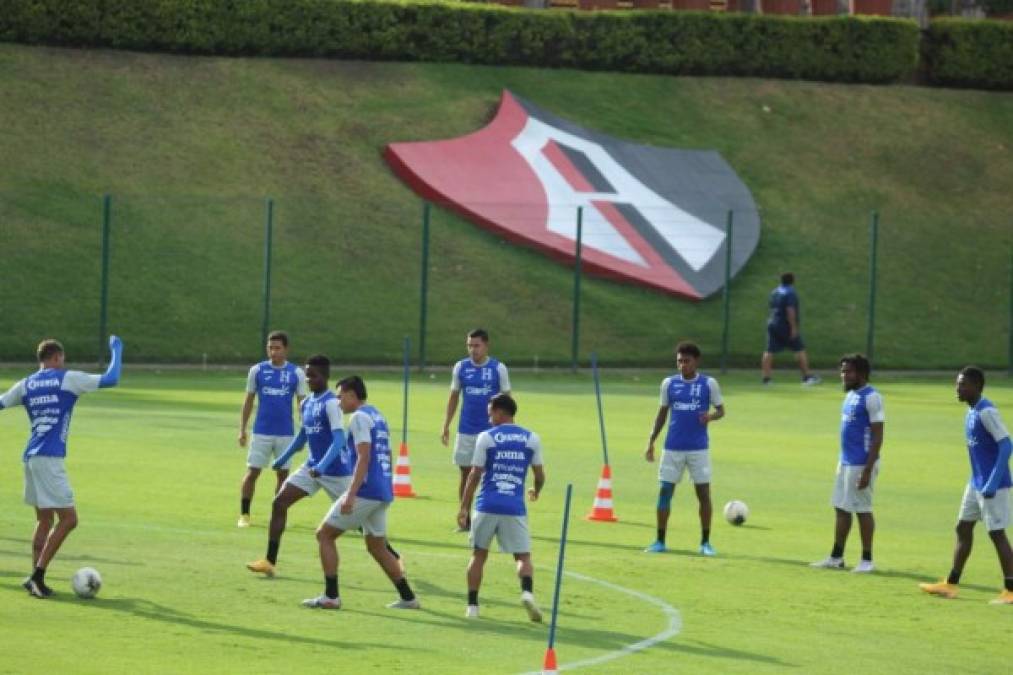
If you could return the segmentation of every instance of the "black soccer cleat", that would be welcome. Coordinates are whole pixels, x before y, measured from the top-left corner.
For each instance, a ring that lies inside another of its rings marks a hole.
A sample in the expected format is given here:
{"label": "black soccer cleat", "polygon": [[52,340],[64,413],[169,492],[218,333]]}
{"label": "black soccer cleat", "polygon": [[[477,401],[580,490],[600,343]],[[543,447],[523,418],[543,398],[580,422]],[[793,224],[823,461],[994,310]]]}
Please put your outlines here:
{"label": "black soccer cleat", "polygon": [[53,595],[53,591],[42,582],[37,581],[30,577],[24,581],[22,585],[28,592],[31,596],[41,599],[48,598]]}

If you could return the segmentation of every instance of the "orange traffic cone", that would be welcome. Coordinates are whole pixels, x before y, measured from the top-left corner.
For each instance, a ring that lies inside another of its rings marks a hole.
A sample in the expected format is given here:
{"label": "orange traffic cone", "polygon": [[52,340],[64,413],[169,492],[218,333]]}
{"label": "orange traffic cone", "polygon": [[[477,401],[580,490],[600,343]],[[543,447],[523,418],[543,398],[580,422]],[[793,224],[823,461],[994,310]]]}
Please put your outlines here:
{"label": "orange traffic cone", "polygon": [[400,444],[398,457],[393,478],[393,493],[395,497],[415,497],[416,493],[412,489],[410,472],[410,462],[408,454],[408,447],[406,443],[402,442]]}
{"label": "orange traffic cone", "polygon": [[549,647],[546,651],[543,664],[542,675],[554,675],[558,672],[555,652],[553,647]]}
{"label": "orange traffic cone", "polygon": [[587,520],[614,522],[618,520],[614,513],[613,508],[611,480],[611,470],[609,464],[604,464],[601,477],[598,483],[596,496],[594,500],[592,511],[586,517]]}

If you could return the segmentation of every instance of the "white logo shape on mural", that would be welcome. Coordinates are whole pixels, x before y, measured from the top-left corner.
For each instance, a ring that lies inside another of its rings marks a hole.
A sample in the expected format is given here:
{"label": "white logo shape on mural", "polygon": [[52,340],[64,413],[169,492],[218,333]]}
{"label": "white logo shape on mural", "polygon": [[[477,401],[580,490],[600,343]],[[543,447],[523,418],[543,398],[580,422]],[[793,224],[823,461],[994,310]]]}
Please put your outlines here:
{"label": "white logo shape on mural", "polygon": [[[511,144],[536,173],[547,193],[548,213],[546,226],[549,230],[572,240],[576,239],[576,224],[573,217],[574,207],[583,206],[582,244],[641,267],[648,267],[646,261],[594,205],[595,201],[633,205],[643,217],[695,271],[699,271],[717,253],[725,238],[725,233],[685,211],[648,188],[611,157],[600,145],[546,124],[533,117],[528,117],[524,127]],[[574,189],[542,151],[553,141],[581,151],[614,188],[615,192],[581,192]]]}

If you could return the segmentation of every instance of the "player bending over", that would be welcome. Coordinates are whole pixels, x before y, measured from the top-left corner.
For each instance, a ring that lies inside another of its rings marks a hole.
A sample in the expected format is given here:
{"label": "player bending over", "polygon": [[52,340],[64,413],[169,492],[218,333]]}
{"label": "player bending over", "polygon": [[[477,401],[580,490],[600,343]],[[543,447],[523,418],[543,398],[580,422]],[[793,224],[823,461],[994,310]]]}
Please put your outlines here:
{"label": "player bending over", "polygon": [[919,585],[923,591],[948,598],[956,597],[961,574],[972,549],[974,527],[979,520],[983,521],[998,555],[1004,579],[1004,588],[992,604],[1013,604],[1013,553],[1005,529],[1009,524],[1009,492],[1012,485],[1009,464],[1012,447],[1009,434],[994,404],[982,396],[985,383],[984,372],[977,368],[969,366],[962,369],[957,378],[956,388],[958,399],[970,407],[965,419],[965,432],[971,467],[971,478],[965,489],[956,527],[956,540],[951,571],[946,579],[936,583],[923,583]]}
{"label": "player bending over", "polygon": [[458,523],[463,527],[468,523],[471,503],[480,482],[481,486],[471,521],[470,538],[473,551],[467,570],[468,595],[466,617],[476,619],[479,615],[478,595],[491,541],[496,537],[502,551],[514,554],[521,587],[520,600],[532,621],[541,621],[542,616],[533,596],[533,567],[530,554],[530,538],[524,498],[524,486],[529,465],[534,476],[534,486],[527,490],[529,501],[536,501],[545,483],[541,447],[538,435],[514,423],[517,406],[510,394],[499,393],[488,403],[488,415],[493,428],[478,434],[472,465],[465,487],[458,515]]}
{"label": "player bending over", "polygon": [[40,369],[17,383],[0,397],[0,410],[23,404],[29,416],[31,432],[24,454],[24,501],[35,509],[36,523],[32,544],[32,574],[21,584],[34,597],[47,598],[54,592],[44,583],[47,568],[70,533],[78,524],[74,498],[65,467],[67,440],[73,409],[80,395],[102,388],[117,386],[120,377],[122,356],[122,341],[115,335],[109,337],[111,360],[106,372],[99,375],[64,369],[65,353],[61,343],[51,338],[38,344],[37,353]]}
{"label": "player bending over", "polygon": [[384,571],[399,593],[400,599],[386,606],[393,609],[418,609],[420,605],[405,576],[403,567],[386,542],[387,512],[393,498],[389,430],[386,420],[376,407],[368,404],[366,386],[360,377],[351,375],[338,383],[341,410],[348,416],[348,449],[355,453],[354,469],[347,489],[332,506],[316,532],[325,582],[324,595],[302,601],[305,606],[326,609],[341,608],[338,580],[339,559],[336,541],[346,530],[359,528],[363,531],[367,550]]}

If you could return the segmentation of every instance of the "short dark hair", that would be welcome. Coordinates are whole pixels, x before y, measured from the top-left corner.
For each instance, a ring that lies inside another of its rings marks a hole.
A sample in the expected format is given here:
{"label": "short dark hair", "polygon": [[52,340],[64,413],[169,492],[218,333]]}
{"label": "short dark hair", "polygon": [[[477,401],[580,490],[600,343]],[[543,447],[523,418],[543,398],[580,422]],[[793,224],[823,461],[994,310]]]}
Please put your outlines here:
{"label": "short dark hair", "polygon": [[984,389],[985,385],[985,375],[983,370],[975,366],[968,365],[962,368],[959,374],[963,376],[965,380],[969,381],[980,389]]}
{"label": "short dark hair", "polygon": [[267,342],[269,343],[272,341],[279,341],[287,348],[289,345],[289,339],[286,331],[276,330],[270,332],[267,337]]}
{"label": "short dark hair", "polygon": [[362,378],[356,374],[339,380],[338,387],[339,391],[353,391],[361,402],[367,400],[367,391],[366,386]]}
{"label": "short dark hair", "polygon": [[517,409],[516,401],[507,393],[498,393],[490,399],[490,408],[493,410],[500,410],[512,417],[516,415]]}
{"label": "short dark hair", "polygon": [[307,366],[312,366],[317,369],[322,371],[325,376],[329,378],[331,362],[327,356],[320,354],[316,354],[307,358],[306,363]]}
{"label": "short dark hair", "polygon": [[58,354],[64,353],[63,345],[57,339],[47,338],[39,343],[37,350],[37,358],[39,362],[45,361]]}
{"label": "short dark hair", "polygon": [[698,359],[701,357],[701,351],[698,345],[690,341],[683,341],[677,344],[675,351],[676,355],[683,354],[691,356]]}
{"label": "short dark hair", "polygon": [[843,355],[840,360],[840,365],[853,367],[857,373],[865,379],[869,379],[871,372],[871,365],[868,359],[863,355],[859,353]]}
{"label": "short dark hair", "polygon": [[487,343],[489,342],[489,334],[485,329],[481,328],[476,328],[468,333],[468,338],[476,338],[481,340]]}
{"label": "short dark hair", "polygon": [[783,285],[793,285],[795,278],[793,272],[785,272],[780,275],[780,280]]}

